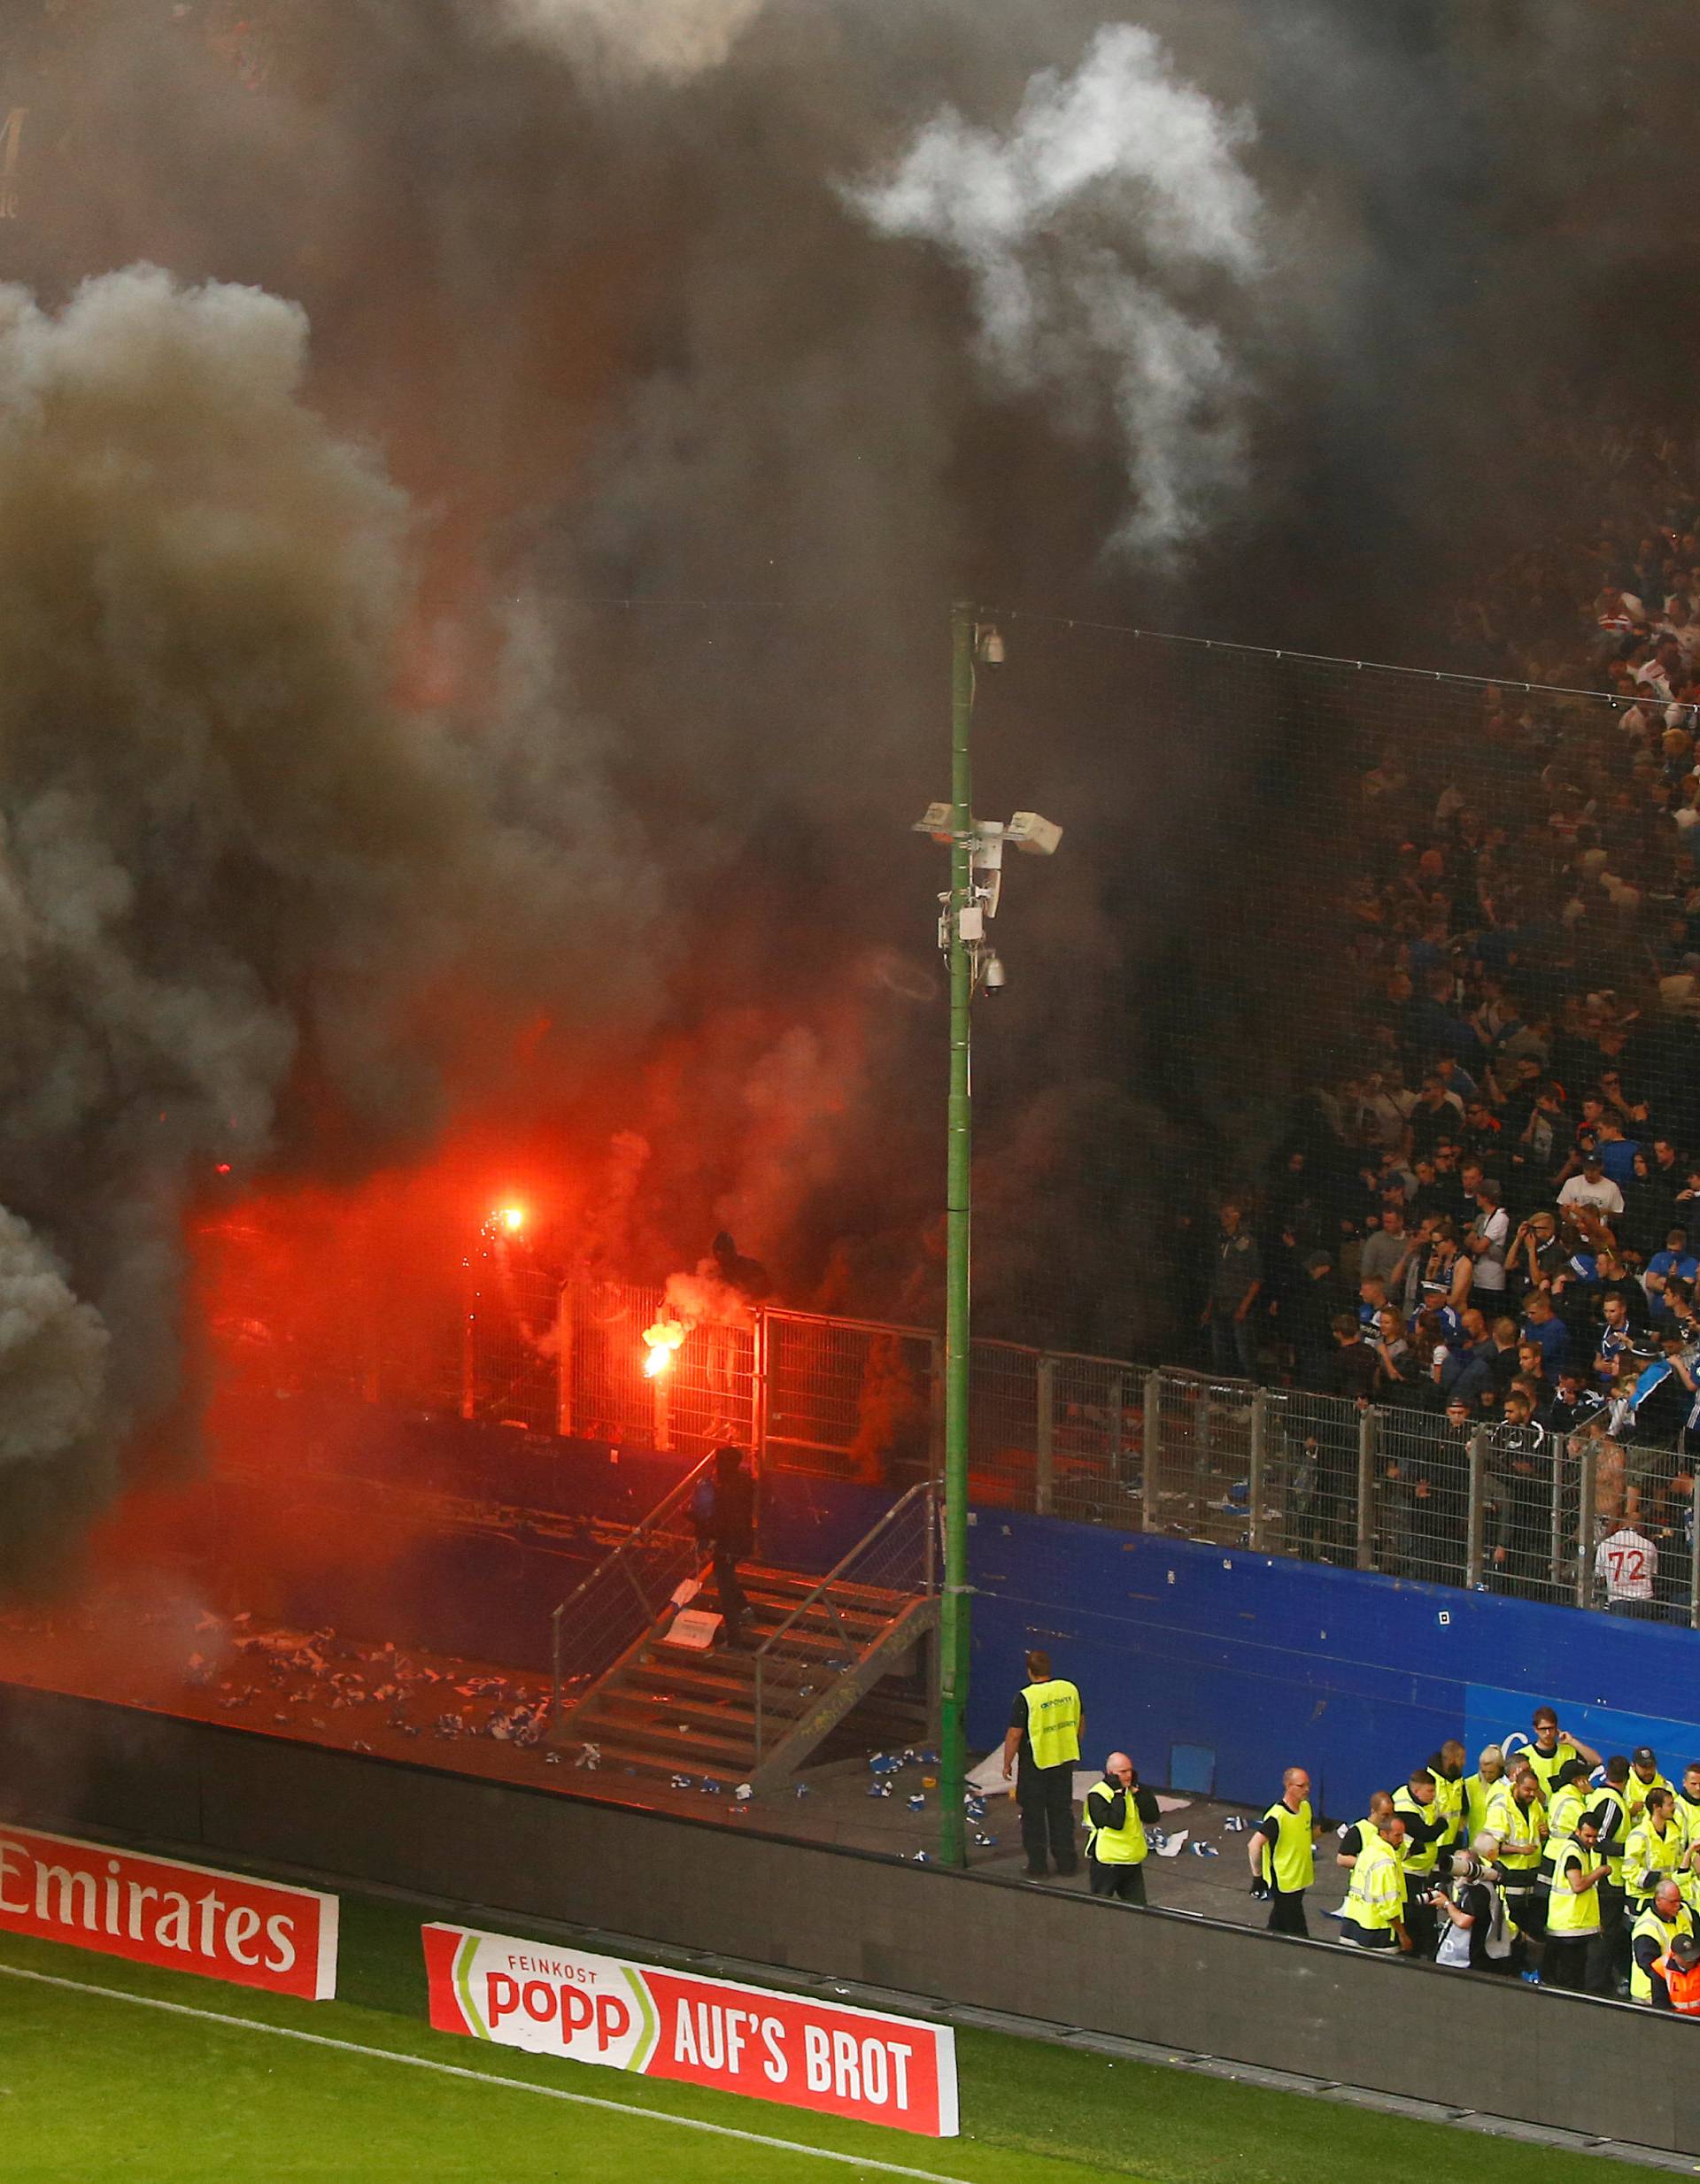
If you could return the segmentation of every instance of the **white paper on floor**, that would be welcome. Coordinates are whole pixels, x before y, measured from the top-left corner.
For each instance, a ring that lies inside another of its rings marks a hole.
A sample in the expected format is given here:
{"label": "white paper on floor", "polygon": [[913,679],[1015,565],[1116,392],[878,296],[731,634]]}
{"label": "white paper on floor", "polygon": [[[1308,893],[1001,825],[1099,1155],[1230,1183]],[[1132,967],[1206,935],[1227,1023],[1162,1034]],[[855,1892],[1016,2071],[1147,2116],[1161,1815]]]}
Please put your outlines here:
{"label": "white paper on floor", "polygon": [[[1002,1748],[994,1748],[966,1775],[967,1785],[985,1796],[1003,1795],[1014,1789],[1013,1780],[1006,1781],[1002,1774]],[[1102,1779],[1101,1771],[1078,1768],[1072,1774],[1071,1794],[1077,1805],[1083,1802],[1086,1794]],[[1158,1809],[1165,1814],[1187,1809],[1190,1799],[1157,1794]]]}
{"label": "white paper on floor", "polygon": [[1189,1831],[1183,1829],[1170,1836],[1155,1855],[1170,1859],[1179,1855],[1187,1842]]}

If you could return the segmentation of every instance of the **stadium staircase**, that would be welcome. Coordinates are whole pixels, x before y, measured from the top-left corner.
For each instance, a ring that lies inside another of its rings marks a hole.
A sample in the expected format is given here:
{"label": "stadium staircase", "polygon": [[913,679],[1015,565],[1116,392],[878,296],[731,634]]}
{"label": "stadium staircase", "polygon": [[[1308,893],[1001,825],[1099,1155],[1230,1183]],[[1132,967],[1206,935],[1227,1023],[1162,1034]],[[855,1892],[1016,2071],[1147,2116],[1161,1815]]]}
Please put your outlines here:
{"label": "stadium staircase", "polygon": [[889,1509],[831,1572],[820,1578],[752,1559],[738,1565],[749,1608],[748,1648],[692,1651],[668,1642],[679,1598],[700,1585],[705,1605],[713,1603],[712,1570],[691,1521],[692,1497],[707,1457],[604,1558],[553,1615],[554,1692],[548,1741],[584,1767],[735,1788],[746,1783],[756,1795],[782,1785],[864,1701],[877,1707],[887,1679],[915,1676],[938,1619],[935,1497],[930,1483],[914,1486]]}

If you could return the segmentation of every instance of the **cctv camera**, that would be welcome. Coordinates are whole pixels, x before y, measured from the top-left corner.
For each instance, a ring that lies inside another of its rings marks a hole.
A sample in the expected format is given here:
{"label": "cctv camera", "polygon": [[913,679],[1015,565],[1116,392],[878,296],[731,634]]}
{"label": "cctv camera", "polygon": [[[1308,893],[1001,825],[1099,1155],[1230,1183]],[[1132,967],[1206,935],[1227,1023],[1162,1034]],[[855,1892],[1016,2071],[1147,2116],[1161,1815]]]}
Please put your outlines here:
{"label": "cctv camera", "polygon": [[988,953],[984,961],[982,982],[983,990],[989,994],[1002,991],[1006,982],[1006,974],[1001,960],[995,953]]}

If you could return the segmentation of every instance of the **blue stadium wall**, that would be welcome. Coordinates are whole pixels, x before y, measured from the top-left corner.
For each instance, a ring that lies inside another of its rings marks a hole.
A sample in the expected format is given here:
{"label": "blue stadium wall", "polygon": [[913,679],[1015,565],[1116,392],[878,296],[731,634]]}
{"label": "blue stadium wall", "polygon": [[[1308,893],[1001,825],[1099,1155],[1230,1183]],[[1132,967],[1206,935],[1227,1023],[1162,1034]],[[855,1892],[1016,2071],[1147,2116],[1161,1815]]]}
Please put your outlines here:
{"label": "blue stadium wall", "polygon": [[1284,1765],[1306,1764],[1331,1816],[1359,1817],[1373,1788],[1393,1787],[1448,1735],[1461,1736],[1472,1760],[1482,1744],[1528,1728],[1533,1708],[1544,1700],[1603,1755],[1650,1742],[1671,1775],[1700,1754],[1700,1635],[1682,1630],[1049,1519],[977,1510],[970,1536],[975,1637],[969,1729],[977,1747],[1001,1740],[1026,1648],[1041,1645],[1080,1686],[1089,1725],[1086,1756],[1094,1763],[1113,1747],[1129,1750],[1145,1779],[1253,1803],[1276,1794]]}

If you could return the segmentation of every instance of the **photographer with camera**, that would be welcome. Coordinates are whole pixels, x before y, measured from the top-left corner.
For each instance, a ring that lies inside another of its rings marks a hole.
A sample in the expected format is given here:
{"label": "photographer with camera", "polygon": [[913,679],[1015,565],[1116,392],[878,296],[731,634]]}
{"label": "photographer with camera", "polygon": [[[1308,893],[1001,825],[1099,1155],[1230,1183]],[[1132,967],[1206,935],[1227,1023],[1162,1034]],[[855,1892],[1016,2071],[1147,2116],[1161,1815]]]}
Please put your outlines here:
{"label": "photographer with camera", "polygon": [[1511,1946],[1502,1893],[1480,1856],[1471,1850],[1458,1850],[1450,1857],[1449,1881],[1439,1882],[1429,1894],[1429,1902],[1443,1926],[1436,1960],[1440,1966],[1491,1971],[1509,1960]]}

